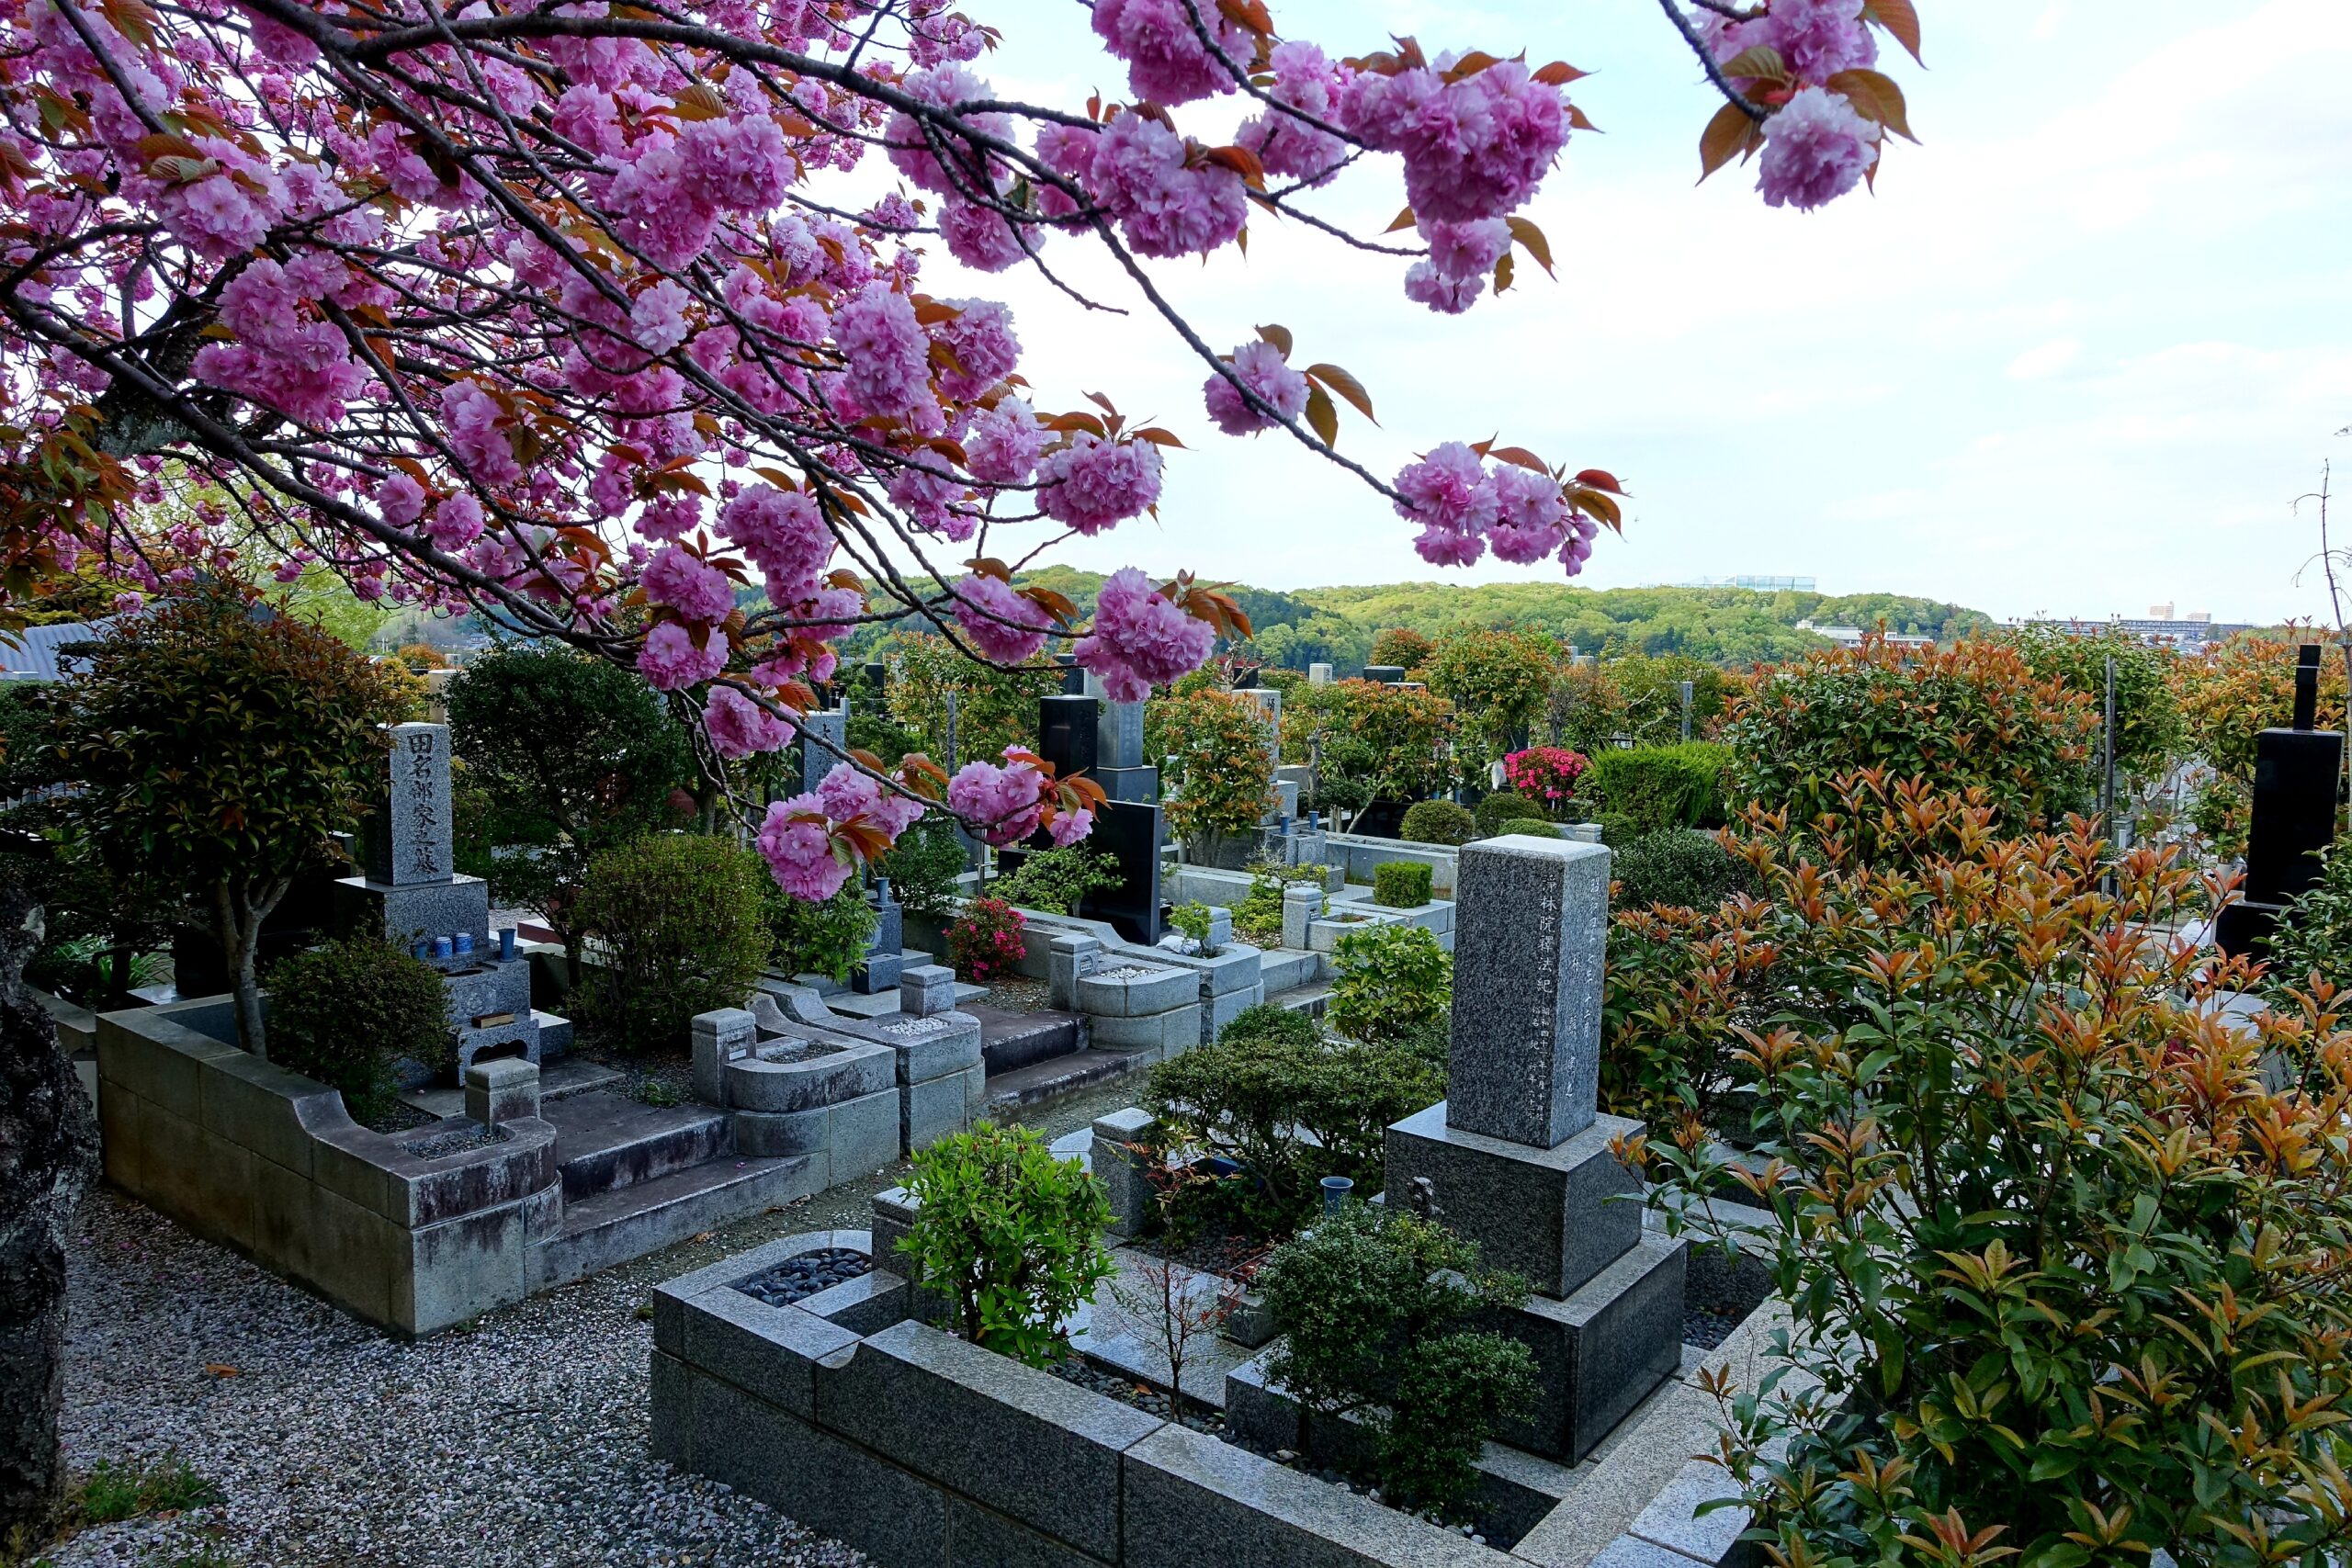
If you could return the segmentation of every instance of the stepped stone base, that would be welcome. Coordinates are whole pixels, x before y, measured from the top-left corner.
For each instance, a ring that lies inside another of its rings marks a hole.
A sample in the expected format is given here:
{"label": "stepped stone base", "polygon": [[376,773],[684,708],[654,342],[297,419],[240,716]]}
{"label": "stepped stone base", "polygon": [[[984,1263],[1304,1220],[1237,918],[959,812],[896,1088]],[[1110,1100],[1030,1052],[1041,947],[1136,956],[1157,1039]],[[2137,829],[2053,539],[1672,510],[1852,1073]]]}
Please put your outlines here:
{"label": "stepped stone base", "polygon": [[1538,1395],[1527,1416],[1504,1427],[1497,1436],[1517,1448],[1572,1463],[1580,1462],[1639,1404],[1676,1372],[1680,1363],[1688,1243],[1645,1231],[1636,1245],[1565,1301],[1532,1295],[1524,1306],[1487,1325],[1527,1345],[1537,1361]]}

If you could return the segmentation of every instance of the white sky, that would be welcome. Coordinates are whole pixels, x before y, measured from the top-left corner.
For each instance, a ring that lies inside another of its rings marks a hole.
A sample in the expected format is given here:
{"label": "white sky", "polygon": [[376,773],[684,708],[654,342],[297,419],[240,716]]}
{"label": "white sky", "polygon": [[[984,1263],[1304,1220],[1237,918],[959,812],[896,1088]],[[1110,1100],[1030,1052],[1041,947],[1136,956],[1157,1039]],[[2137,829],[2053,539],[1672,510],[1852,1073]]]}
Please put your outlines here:
{"label": "white sky", "polygon": [[[2003,615],[2139,613],[2165,600],[2230,621],[2318,614],[2314,516],[2290,513],[2329,457],[2351,469],[2352,227],[2352,5],[2343,0],[1921,0],[1928,70],[1895,63],[1923,147],[1895,142],[1878,186],[1814,215],[1767,209],[1737,168],[1695,189],[1697,133],[1714,104],[1653,0],[1277,1],[1276,24],[1340,52],[1366,52],[1397,31],[1428,45],[1565,59],[1594,73],[1574,95],[1607,135],[1578,137],[1528,212],[1552,238],[1560,280],[1524,266],[1517,290],[1446,319],[1402,299],[1403,261],[1355,254],[1295,225],[1254,221],[1249,256],[1157,265],[1157,275],[1216,349],[1229,349],[1266,321],[1296,332],[1300,362],[1335,360],[1366,382],[1384,423],[1376,431],[1344,409],[1341,449],[1384,476],[1440,440],[1500,434],[1555,459],[1614,469],[1634,493],[1625,541],[1604,535],[1583,581],[1600,588],[1740,572],[1815,575],[1825,591],[1926,593]],[[1278,434],[1238,442],[1217,434],[1201,412],[1202,368],[1163,326],[1083,311],[1027,276],[965,278],[941,252],[925,278],[933,291],[1011,299],[1041,408],[1069,408],[1093,389],[1178,430],[1161,513],[1055,558],[1100,570],[1131,563],[1282,588],[1395,581],[1544,579],[1557,569],[1430,570],[1410,553],[1410,530],[1368,491]],[[965,0],[1007,40],[977,66],[1007,94],[1069,107],[1125,85],[1069,0]],[[1377,232],[1403,202],[1393,159],[1323,195],[1324,214]],[[1082,243],[1060,238],[1045,254],[1102,297],[1133,302]],[[1238,116],[1231,101],[1178,112],[1186,131],[1219,139]]]}

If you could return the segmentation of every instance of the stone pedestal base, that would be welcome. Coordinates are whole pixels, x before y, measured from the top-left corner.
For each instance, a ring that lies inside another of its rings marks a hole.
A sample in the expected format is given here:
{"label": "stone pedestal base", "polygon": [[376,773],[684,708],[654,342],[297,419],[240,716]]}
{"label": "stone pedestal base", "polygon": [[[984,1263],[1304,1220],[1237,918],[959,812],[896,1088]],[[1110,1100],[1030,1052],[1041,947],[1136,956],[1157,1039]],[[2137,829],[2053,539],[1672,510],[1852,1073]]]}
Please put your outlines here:
{"label": "stone pedestal base", "polygon": [[478,944],[489,942],[489,886],[480,878],[459,875],[444,882],[396,886],[356,876],[336,879],[334,895],[336,924],[342,931],[368,932],[405,947],[415,941],[463,931],[472,934]]}
{"label": "stone pedestal base", "polygon": [[1631,1412],[1679,1367],[1688,1243],[1645,1232],[1634,1246],[1565,1301],[1534,1295],[1518,1311],[1498,1314],[1487,1325],[1527,1345],[1537,1359],[1539,1393],[1527,1416],[1500,1428],[1498,1438],[1518,1448],[1571,1463],[1580,1462]]}
{"label": "stone pedestal base", "polygon": [[1392,1195],[1410,1192],[1416,1178],[1429,1178],[1445,1225],[1480,1247],[1487,1265],[1521,1273],[1538,1294],[1557,1300],[1572,1296],[1637,1243],[1642,1235],[1641,1179],[1610,1154],[1611,1139],[1641,1130],[1634,1121],[1604,1116],[1554,1149],[1542,1150],[1446,1126],[1444,1101],[1389,1127],[1386,1139],[1386,1185]]}

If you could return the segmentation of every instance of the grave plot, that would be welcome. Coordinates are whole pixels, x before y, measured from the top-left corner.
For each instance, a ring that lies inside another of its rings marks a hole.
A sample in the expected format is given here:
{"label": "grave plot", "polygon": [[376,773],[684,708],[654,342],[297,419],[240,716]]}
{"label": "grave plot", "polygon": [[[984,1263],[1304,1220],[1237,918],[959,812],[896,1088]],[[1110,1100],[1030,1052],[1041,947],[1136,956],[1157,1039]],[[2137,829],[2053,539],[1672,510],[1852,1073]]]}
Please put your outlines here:
{"label": "grave plot", "polygon": [[[657,1303],[653,1385],[655,1449],[856,1545],[888,1568],[1004,1562],[1148,1565],[1233,1562],[1428,1565],[1578,1562],[1639,1517],[1675,1541],[1736,1536],[1736,1515],[1668,1517],[1710,1494],[1686,1464],[1709,1445],[1713,1407],[1697,1380],[1726,1366],[1750,1373],[1770,1324],[1754,1278],[1717,1269],[1692,1282],[1686,1246],[1644,1226],[1640,1179],[1611,1153],[1611,1141],[1636,1129],[1594,1110],[1608,852],[1598,846],[1521,837],[1473,845],[1463,857],[1464,947],[1480,954],[1457,979],[1451,1095],[1387,1129],[1385,1195],[1340,1195],[1307,1235],[1443,1233],[1472,1269],[1513,1270],[1530,1289],[1500,1284],[1476,1325],[1527,1369],[1532,1384],[1475,1459],[1467,1490],[1438,1516],[1392,1503],[1380,1488],[1383,1411],[1294,1394],[1280,1379],[1293,1345],[1244,1263],[1125,1240],[1077,1308],[1054,1323],[1071,1354],[1057,1368],[1031,1366],[944,1330],[966,1319],[900,1244],[923,1233],[923,1204],[904,1190],[876,1198],[865,1275],[776,1306],[767,1286],[796,1249],[838,1247],[842,1233],[784,1243],[663,1286]],[[1156,1199],[1147,1112],[1107,1117],[1054,1152],[1089,1164],[1106,1196],[1113,1234],[1132,1238]],[[1714,1344],[1686,1344],[1686,1323]]]}

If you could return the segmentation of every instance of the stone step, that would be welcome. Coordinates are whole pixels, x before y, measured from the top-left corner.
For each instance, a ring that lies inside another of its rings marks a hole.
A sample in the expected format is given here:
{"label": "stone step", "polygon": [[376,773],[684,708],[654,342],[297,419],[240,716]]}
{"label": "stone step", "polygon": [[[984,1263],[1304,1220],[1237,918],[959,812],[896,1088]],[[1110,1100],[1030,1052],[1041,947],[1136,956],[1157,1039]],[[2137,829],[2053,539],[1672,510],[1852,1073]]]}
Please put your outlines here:
{"label": "stone step", "polygon": [[1002,1073],[992,1073],[987,1077],[984,1114],[996,1117],[1015,1110],[1032,1109],[1145,1068],[1152,1059],[1150,1053],[1094,1051],[1087,1049],[1039,1061]]}
{"label": "stone step", "polygon": [[539,1081],[542,1102],[563,1100],[611,1087],[621,1080],[622,1075],[616,1070],[582,1057],[566,1056],[542,1064]]}
{"label": "stone step", "polygon": [[1072,1014],[1052,1010],[1020,1013],[1009,1012],[980,1003],[968,1003],[961,1009],[981,1021],[983,1056],[990,1077],[1078,1052],[1080,1044],[1079,1020]]}
{"label": "stone step", "polygon": [[732,1150],[727,1112],[707,1106],[653,1107],[605,1089],[594,1089],[542,1105],[542,1116],[557,1128],[557,1158],[568,1202],[651,1181],[702,1164]]}
{"label": "stone step", "polygon": [[1318,1020],[1324,1016],[1332,987],[1329,983],[1316,982],[1268,996],[1268,1004],[1291,1011],[1298,1011]]}
{"label": "stone step", "polygon": [[1269,996],[1313,983],[1321,966],[1319,954],[1301,950],[1269,949],[1261,955],[1261,981]]}
{"label": "stone step", "polygon": [[571,1282],[709,1231],[812,1194],[820,1185],[811,1156],[804,1155],[775,1158],[721,1157],[576,1201],[567,1199],[562,1225],[536,1253],[534,1264],[536,1288],[544,1289]]}

